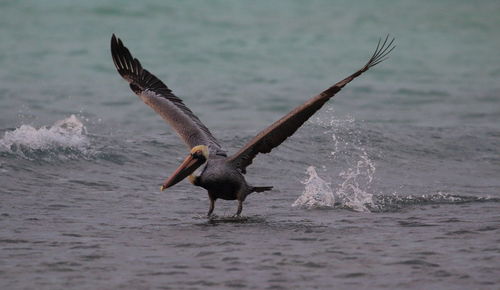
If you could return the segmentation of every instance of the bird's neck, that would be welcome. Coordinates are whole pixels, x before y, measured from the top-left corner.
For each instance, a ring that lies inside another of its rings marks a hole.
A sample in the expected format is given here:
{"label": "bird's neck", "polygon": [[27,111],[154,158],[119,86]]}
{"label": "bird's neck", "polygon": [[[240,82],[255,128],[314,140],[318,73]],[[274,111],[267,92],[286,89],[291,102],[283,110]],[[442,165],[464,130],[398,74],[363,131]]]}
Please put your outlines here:
{"label": "bird's neck", "polygon": [[194,185],[200,186],[200,177],[206,168],[208,162],[206,162],[197,169],[192,174],[188,176],[188,180]]}

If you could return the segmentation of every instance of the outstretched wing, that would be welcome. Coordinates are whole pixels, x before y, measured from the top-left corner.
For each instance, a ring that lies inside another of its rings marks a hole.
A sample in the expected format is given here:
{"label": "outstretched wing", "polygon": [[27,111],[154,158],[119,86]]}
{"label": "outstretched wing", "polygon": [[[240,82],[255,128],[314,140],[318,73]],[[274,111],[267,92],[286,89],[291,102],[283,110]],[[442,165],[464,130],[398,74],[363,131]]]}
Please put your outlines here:
{"label": "outstretched wing", "polygon": [[286,115],[261,132],[251,140],[240,150],[235,154],[227,159],[232,165],[241,170],[242,173],[246,173],[246,167],[250,165],[255,157],[259,153],[269,153],[271,150],[279,145],[290,136],[331,98],[347,84],[370,68],[385,60],[390,52],[395,48],[393,39],[389,41],[389,35],[384,40],[380,39],[374,53],[367,63],[358,71],[327,89],[320,94],[312,98],[302,105],[296,108]]}
{"label": "outstretched wing", "polygon": [[225,155],[225,152],[219,144],[216,138],[211,134],[209,130],[199,119],[183,102],[180,98],[176,97],[168,87],[160,80],[155,76],[143,68],[138,60],[133,57],[127,48],[123,45],[122,41],[113,34],[111,41],[111,52],[114,63],[120,75],[130,83],[130,87],[140,98],[163,118],[167,122],[171,125],[184,142],[188,145],[190,149],[198,145],[207,145],[214,154]]}

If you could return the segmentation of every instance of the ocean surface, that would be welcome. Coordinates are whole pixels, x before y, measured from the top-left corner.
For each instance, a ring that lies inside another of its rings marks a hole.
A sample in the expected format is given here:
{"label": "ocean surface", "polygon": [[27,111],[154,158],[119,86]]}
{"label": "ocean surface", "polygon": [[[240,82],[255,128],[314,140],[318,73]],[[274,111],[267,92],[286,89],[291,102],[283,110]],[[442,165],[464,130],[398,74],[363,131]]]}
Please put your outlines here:
{"label": "ocean surface", "polygon": [[[496,0],[382,1],[123,1],[1,0],[0,5],[0,289],[500,289],[500,2]],[[258,132],[311,97],[365,65],[380,37],[395,37],[397,46],[388,59],[353,81],[287,141],[267,155],[258,155],[245,178],[254,185],[275,186],[273,191],[253,194],[245,201],[242,218],[232,218],[237,205],[234,201],[217,201],[213,220],[205,217],[209,205],[207,192],[184,181],[161,193],[158,188],[187,154],[187,148],[166,123],[136,97],[114,69],[108,45],[114,32],[147,69],[164,81],[202,120],[230,153],[235,152]]]}

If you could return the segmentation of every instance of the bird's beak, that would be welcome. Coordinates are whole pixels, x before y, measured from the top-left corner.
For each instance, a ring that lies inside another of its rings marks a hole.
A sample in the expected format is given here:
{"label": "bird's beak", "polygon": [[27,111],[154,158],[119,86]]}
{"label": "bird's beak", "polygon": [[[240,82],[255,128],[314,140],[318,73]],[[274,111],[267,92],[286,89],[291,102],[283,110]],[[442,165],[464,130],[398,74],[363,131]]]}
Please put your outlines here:
{"label": "bird's beak", "polygon": [[199,167],[203,164],[205,160],[202,160],[198,158],[193,157],[193,155],[189,154],[179,167],[176,170],[163,184],[160,189],[162,191],[176,184],[185,178],[192,173]]}

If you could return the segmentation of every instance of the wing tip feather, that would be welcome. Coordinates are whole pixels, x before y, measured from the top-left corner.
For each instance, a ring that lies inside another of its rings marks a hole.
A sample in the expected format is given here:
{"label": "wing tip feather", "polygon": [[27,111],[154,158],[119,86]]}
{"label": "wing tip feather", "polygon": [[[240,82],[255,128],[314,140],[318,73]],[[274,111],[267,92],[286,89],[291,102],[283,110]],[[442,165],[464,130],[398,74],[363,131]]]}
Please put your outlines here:
{"label": "wing tip feather", "polygon": [[364,70],[367,70],[372,67],[388,59],[389,55],[396,47],[397,46],[393,43],[395,42],[395,37],[392,37],[389,42],[390,33],[389,35],[388,33],[383,41],[381,40],[384,38],[379,38],[376,49],[367,63],[364,68]]}
{"label": "wing tip feather", "polygon": [[140,79],[143,71],[142,66],[139,60],[133,57],[127,47],[125,47],[121,39],[119,38],[113,33],[111,39],[111,52],[113,61],[117,70],[121,76],[130,82],[129,77],[133,76],[135,78]]}

